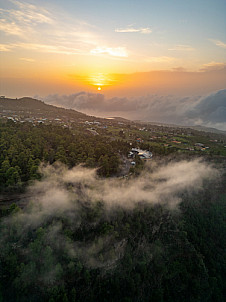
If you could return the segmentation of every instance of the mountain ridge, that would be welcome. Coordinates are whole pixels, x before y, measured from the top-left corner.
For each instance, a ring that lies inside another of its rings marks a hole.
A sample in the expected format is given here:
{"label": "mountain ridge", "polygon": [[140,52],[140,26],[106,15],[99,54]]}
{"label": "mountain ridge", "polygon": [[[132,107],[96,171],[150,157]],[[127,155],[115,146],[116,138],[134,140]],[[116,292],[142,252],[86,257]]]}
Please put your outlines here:
{"label": "mountain ridge", "polygon": [[196,126],[188,126],[172,124],[167,123],[146,121],[138,120],[130,120],[125,118],[119,117],[106,117],[106,118],[89,115],[81,112],[74,109],[70,109],[56,106],[51,104],[48,104],[41,100],[30,97],[15,98],[9,98],[5,97],[0,99],[0,109],[7,110],[16,111],[20,112],[23,111],[25,115],[28,114],[35,114],[40,115],[45,114],[49,116],[53,116],[58,118],[62,117],[66,115],[69,118],[75,118],[81,120],[97,120],[118,122],[129,123],[138,123],[142,125],[147,124],[159,125],[167,127],[171,127],[186,128],[194,129],[200,131],[222,134],[226,135],[226,131],[216,129],[198,125]]}

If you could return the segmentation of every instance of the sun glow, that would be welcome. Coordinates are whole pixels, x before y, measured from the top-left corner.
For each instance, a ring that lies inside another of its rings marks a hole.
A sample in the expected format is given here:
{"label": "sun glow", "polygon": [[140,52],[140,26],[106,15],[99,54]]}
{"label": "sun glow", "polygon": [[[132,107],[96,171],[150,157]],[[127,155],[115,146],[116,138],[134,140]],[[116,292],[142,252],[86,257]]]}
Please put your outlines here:
{"label": "sun glow", "polygon": [[104,87],[112,86],[116,80],[115,80],[108,74],[100,73],[96,73],[98,74],[93,74],[88,77],[87,80],[88,85],[94,86],[98,91],[101,91],[103,88]]}

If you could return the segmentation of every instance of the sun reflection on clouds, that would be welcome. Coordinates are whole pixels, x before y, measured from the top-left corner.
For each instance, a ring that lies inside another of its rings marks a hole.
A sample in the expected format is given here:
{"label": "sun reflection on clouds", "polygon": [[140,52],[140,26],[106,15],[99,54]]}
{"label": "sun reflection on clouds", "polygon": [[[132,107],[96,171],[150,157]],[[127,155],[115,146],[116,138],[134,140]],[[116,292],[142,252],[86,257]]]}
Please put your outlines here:
{"label": "sun reflection on clouds", "polygon": [[99,91],[102,90],[103,86],[110,86],[114,84],[115,81],[116,83],[116,79],[112,79],[114,78],[108,74],[100,73],[95,73],[97,74],[93,74],[87,77],[87,84],[97,87],[97,88]]}
{"label": "sun reflection on clouds", "polygon": [[94,92],[94,91],[103,92],[110,91],[108,90],[114,89],[114,85],[116,87],[118,84],[122,82],[122,78],[120,75],[101,72],[90,71],[85,74],[81,75],[71,74],[70,76],[73,82],[75,83],[76,82],[81,84],[84,88]]}
{"label": "sun reflection on clouds", "polygon": [[91,50],[90,53],[94,55],[109,55],[115,57],[128,57],[128,54],[125,48],[126,47],[118,47],[114,48],[108,47],[96,47],[96,48]]}
{"label": "sun reflection on clouds", "polygon": [[[128,11],[127,1],[112,1],[113,5],[103,5],[103,0],[98,1],[82,1],[78,7],[77,1],[65,0],[61,4],[53,0],[38,1],[30,0],[12,0],[0,1],[0,28],[1,42],[0,47],[1,59],[1,79],[5,84],[0,86],[3,94],[11,93],[14,97],[22,96],[30,91],[31,95],[35,94],[55,93],[55,89],[59,87],[63,93],[71,93],[75,90],[104,93],[112,96],[119,95],[132,96],[136,94],[175,92],[175,90],[185,93],[196,93],[211,92],[210,87],[215,90],[225,87],[225,55],[226,43],[222,30],[225,19],[223,7],[218,7],[213,0],[210,11],[202,10],[203,4],[201,0],[197,0],[194,5],[194,9],[200,11],[200,17],[194,16],[189,19],[186,13],[186,8],[182,5],[178,10],[179,20],[175,19],[175,8],[169,2],[166,10],[159,10],[159,5],[157,1],[146,1],[142,7],[139,2]],[[212,22],[214,14],[219,22]],[[150,11],[154,12],[150,20]],[[190,35],[183,35],[186,31]],[[199,21],[202,16],[202,25]]]}

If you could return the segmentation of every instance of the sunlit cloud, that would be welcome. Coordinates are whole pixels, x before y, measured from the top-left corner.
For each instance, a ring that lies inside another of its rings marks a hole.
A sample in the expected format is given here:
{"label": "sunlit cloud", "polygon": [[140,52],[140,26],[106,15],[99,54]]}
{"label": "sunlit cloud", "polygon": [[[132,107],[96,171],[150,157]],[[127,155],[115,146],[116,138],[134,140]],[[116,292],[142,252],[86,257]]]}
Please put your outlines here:
{"label": "sunlit cloud", "polygon": [[42,44],[36,44],[20,43],[22,44],[17,44],[18,47],[30,50],[41,51],[41,52],[50,53],[62,54],[69,55],[78,54],[82,52],[78,49],[62,46],[57,46]]}
{"label": "sunlit cloud", "polygon": [[108,55],[116,57],[128,57],[128,54],[125,48],[126,47],[118,47],[114,48],[106,47],[98,47],[96,48],[91,50],[90,53],[95,55],[99,55],[103,54],[104,55]]}
{"label": "sunlit cloud", "polygon": [[172,71],[177,72],[184,72],[182,73],[187,72],[189,71],[185,68],[180,66],[181,67],[178,67],[172,68]]}
{"label": "sunlit cloud", "polygon": [[12,47],[8,45],[4,44],[0,44],[0,52],[10,52],[12,49]]}
{"label": "sunlit cloud", "polygon": [[3,45],[5,44],[0,44],[0,51],[10,51],[14,49],[21,49],[33,51],[48,53],[63,54],[68,55],[83,54],[81,50],[74,48],[66,47],[62,46],[58,46],[43,44],[22,43],[21,43],[14,43],[16,44]]}
{"label": "sunlit cloud", "polygon": [[119,28],[115,29],[115,32],[122,33],[135,33],[148,34],[152,33],[152,32],[151,28],[148,27],[144,28],[140,28],[128,27],[126,28]]}
{"label": "sunlit cloud", "polygon": [[145,60],[148,62],[159,63],[167,63],[172,62],[176,60],[176,58],[172,57],[164,56],[160,56],[158,57],[149,57]]}
{"label": "sunlit cloud", "polygon": [[51,15],[47,10],[42,7],[27,3],[19,1],[11,0],[9,1],[19,8],[19,10],[6,10],[4,11],[9,13],[9,14],[20,22],[27,23],[33,22],[38,23],[46,23],[50,24],[54,23],[54,21],[51,17]]}
{"label": "sunlit cloud", "polygon": [[189,45],[176,45],[175,47],[171,48],[170,48],[167,50],[174,51],[194,51],[195,49]]}
{"label": "sunlit cloud", "polygon": [[[87,23],[80,20],[73,20],[72,24],[68,21],[67,23],[63,20],[57,14],[53,15],[45,9],[39,6],[36,6],[25,3],[21,3],[17,1],[10,1],[15,4],[20,9],[12,10],[0,9],[0,15],[2,15],[2,19],[0,25],[0,30],[1,30],[8,34],[26,37],[31,33],[34,40],[35,34],[40,34],[44,36],[48,34],[49,38],[59,38],[62,40],[67,40],[68,37],[73,38],[85,39],[87,43],[93,43],[92,38],[95,38],[95,35],[87,31],[87,28],[93,27]],[[43,27],[39,29],[38,25],[42,22]]]}
{"label": "sunlit cloud", "polygon": [[[163,23],[155,22],[153,29],[150,18],[139,20],[131,16],[130,19],[140,23],[133,23],[124,19],[114,19],[114,25],[103,26],[105,21],[101,19],[101,13],[97,20],[94,15],[91,19],[84,9],[77,9],[76,4],[70,6],[52,1],[17,0],[2,1],[0,12],[0,32],[1,38],[0,50],[8,60],[3,62],[8,79],[14,73],[23,74],[19,70],[22,66],[21,61],[31,62],[30,58],[35,58],[36,64],[24,64],[27,69],[28,77],[32,78],[33,71],[38,65],[43,74],[50,73],[55,67],[66,91],[76,82],[66,77],[77,72],[89,76],[101,72],[105,73],[126,74],[137,72],[146,72],[154,70],[171,70],[183,72],[181,68],[176,70],[175,67],[180,66],[189,70],[200,71],[204,70],[221,69],[224,65],[222,57],[212,56],[213,49],[204,48],[205,37],[199,40],[190,38],[188,42],[177,39],[180,35],[176,35],[178,28],[172,29],[172,36],[167,34],[167,26]],[[226,44],[219,40],[206,40],[219,52],[226,48]],[[105,84],[106,78],[102,87],[106,85],[105,93],[113,93],[113,89],[110,84]],[[98,14],[105,9],[102,5],[98,10]],[[95,77],[93,82],[100,84],[104,81],[96,81]],[[9,57],[18,60],[15,64]],[[216,33],[211,37],[219,37]],[[48,66],[43,63],[48,61]]]}
{"label": "sunlit cloud", "polygon": [[97,46],[98,40],[96,33],[92,30],[92,26],[87,23],[80,20],[68,18],[66,24],[61,14],[55,11],[54,15],[49,11],[42,7],[27,3],[11,0],[9,1],[15,5],[15,9],[0,9],[0,14],[1,18],[0,23],[0,31],[7,36],[12,36],[10,43],[1,44],[0,51],[11,51],[19,48],[22,49],[37,51],[42,52],[70,55],[79,54],[90,54],[90,49]]}
{"label": "sunlit cloud", "polygon": [[5,34],[9,35],[18,36],[24,38],[26,38],[28,34],[33,32],[34,27],[39,24],[54,24],[54,19],[52,18],[50,13],[41,7],[17,1],[10,0],[16,7],[16,9],[0,9],[0,14],[2,18],[0,22],[0,30],[4,32]]}
{"label": "sunlit cloud", "polygon": [[14,22],[8,21],[4,19],[0,20],[0,31],[4,32],[7,35],[11,35],[15,36],[24,37],[25,35],[25,33],[23,29]]}
{"label": "sunlit cloud", "polygon": [[116,82],[116,78],[115,80],[112,75],[100,73],[96,74],[94,74],[90,76],[86,80],[89,85],[100,86],[109,86],[115,83]]}
{"label": "sunlit cloud", "polygon": [[[189,126],[194,125],[212,126],[225,131],[226,129],[226,105],[225,101],[226,95],[226,88],[207,95],[199,96],[178,96],[171,94],[167,95],[155,94],[157,93],[144,95],[146,96],[120,97],[107,98],[102,94],[82,92],[70,95],[58,95],[56,94],[47,96],[43,100],[48,103],[53,105],[62,106],[66,108],[74,109],[88,114],[106,117],[107,116],[119,116],[133,120],[151,121]],[[96,81],[99,77],[95,77],[91,80]],[[100,76],[100,80],[104,80],[101,75]]]}
{"label": "sunlit cloud", "polygon": [[31,58],[22,58],[24,57],[20,58],[20,60],[28,62],[35,62],[35,60]]}
{"label": "sunlit cloud", "polygon": [[219,40],[214,40],[210,39],[210,41],[214,43],[215,45],[219,47],[224,48],[226,49],[226,43],[223,42]]}
{"label": "sunlit cloud", "polygon": [[226,68],[226,63],[222,62],[216,62],[212,61],[214,62],[208,62],[210,63],[203,64],[202,69],[201,67],[200,71],[204,71],[219,70]]}
{"label": "sunlit cloud", "polygon": [[3,45],[5,44],[0,45],[0,50],[3,49],[3,51],[9,51],[13,49],[21,49],[33,51],[48,53],[62,54],[69,55],[81,54],[82,52],[81,50],[74,48],[67,47],[63,46],[57,46],[45,44],[41,44],[23,43],[14,43],[16,44]]}

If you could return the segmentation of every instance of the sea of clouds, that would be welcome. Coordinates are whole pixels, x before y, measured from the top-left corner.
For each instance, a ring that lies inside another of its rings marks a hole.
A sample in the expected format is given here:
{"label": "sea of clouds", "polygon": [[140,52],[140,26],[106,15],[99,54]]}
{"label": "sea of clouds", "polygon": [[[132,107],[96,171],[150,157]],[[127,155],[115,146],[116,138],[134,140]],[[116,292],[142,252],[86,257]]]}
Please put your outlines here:
{"label": "sea of clouds", "polygon": [[60,95],[56,94],[47,96],[43,99],[46,103],[72,109],[93,115],[103,117],[118,116],[133,120],[137,120],[175,124],[187,126],[192,126],[199,125],[207,127],[212,127],[217,129],[226,131],[226,89],[223,89],[205,96],[194,96],[182,97],[170,95],[166,96],[156,95],[157,94],[131,98],[121,97],[106,98],[103,94],[98,94],[83,92],[81,92],[69,95]]}

